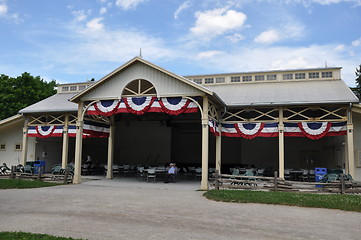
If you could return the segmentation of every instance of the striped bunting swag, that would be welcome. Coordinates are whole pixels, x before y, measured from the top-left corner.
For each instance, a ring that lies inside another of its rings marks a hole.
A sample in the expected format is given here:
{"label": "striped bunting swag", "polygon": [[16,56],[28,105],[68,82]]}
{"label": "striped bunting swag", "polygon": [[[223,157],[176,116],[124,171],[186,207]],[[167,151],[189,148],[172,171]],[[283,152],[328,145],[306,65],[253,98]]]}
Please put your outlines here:
{"label": "striped bunting swag", "polygon": [[257,137],[277,137],[278,135],[278,123],[237,123],[233,124],[221,124],[222,126],[222,136],[233,137],[242,137],[247,139],[251,139]]}
{"label": "striped bunting swag", "polygon": [[285,136],[298,137],[307,137],[314,140],[319,139],[326,136],[336,136],[345,135],[347,134],[346,129],[346,122],[300,122],[298,123],[285,123]]}
{"label": "striped bunting swag", "polygon": [[110,130],[110,126],[107,124],[95,122],[87,120],[84,120],[83,131],[83,138],[92,138],[109,137]]}
{"label": "striped bunting swag", "polygon": [[58,126],[52,125],[50,126],[29,126],[28,129],[28,134],[27,132],[28,137],[37,137],[42,138],[57,137],[61,137],[63,133],[63,126]]}
{"label": "striped bunting swag", "polygon": [[121,113],[132,113],[137,115],[141,115],[147,112],[151,112],[166,113],[169,115],[178,115],[182,113],[191,113],[198,112],[198,106],[193,102],[188,99],[183,98],[179,97],[165,97],[159,99],[155,97],[129,97],[127,98],[123,98],[120,100],[103,100],[94,104],[90,106],[87,112],[88,115],[97,115],[110,116],[114,114]]}
{"label": "striped bunting swag", "polygon": [[[298,123],[284,123],[285,127],[284,136],[289,137],[305,137],[316,140],[326,136],[337,136],[346,135],[346,122],[300,122]],[[252,139],[256,137],[278,137],[278,123],[242,123],[228,124],[224,123],[220,125],[222,129],[221,134],[222,136],[231,137],[242,137],[248,139]],[[217,136],[219,125],[216,121],[211,120],[209,123],[210,131]]]}
{"label": "striped bunting swag", "polygon": [[155,99],[155,97],[129,97],[123,99],[127,108],[129,112],[138,115],[142,115],[146,112],[148,112]]}
{"label": "striped bunting swag", "polygon": [[95,111],[99,114],[97,115],[109,116],[114,115],[117,110],[119,106],[121,101],[119,100],[102,100],[94,104]]}

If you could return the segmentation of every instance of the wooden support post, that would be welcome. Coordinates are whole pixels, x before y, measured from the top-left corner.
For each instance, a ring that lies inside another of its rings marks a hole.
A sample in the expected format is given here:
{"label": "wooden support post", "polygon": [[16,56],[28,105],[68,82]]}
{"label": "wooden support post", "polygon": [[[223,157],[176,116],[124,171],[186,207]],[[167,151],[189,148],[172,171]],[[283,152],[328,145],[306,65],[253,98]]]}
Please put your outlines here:
{"label": "wooden support post", "polygon": [[278,174],[276,170],[274,173],[274,191],[277,191],[278,187]]}
{"label": "wooden support post", "polygon": [[219,190],[219,171],[220,170],[216,169],[214,175],[215,181],[214,179],[215,183],[215,190]]}
{"label": "wooden support post", "polygon": [[16,170],[16,166],[11,166],[10,180],[11,179],[15,179]]}
{"label": "wooden support post", "polygon": [[67,167],[66,166],[65,171],[63,183],[66,184],[67,184],[68,177],[69,173],[69,168]]}
{"label": "wooden support post", "polygon": [[108,155],[107,164],[108,168],[107,169],[106,178],[111,179],[113,178],[113,166],[114,140],[115,131],[114,120],[114,116],[111,116],[110,119],[110,131],[108,141]]}
{"label": "wooden support post", "polygon": [[221,133],[219,132],[220,135],[218,136],[216,136],[216,171],[217,169],[220,174],[221,172]]}
{"label": "wooden support post", "polygon": [[74,178],[73,183],[77,184],[81,183],[81,169],[82,153],[83,125],[83,102],[78,103],[78,119],[76,125],[76,133],[75,152],[75,163],[74,174]]}
{"label": "wooden support post", "polygon": [[279,177],[282,179],[284,179],[284,131],[283,114],[283,110],[282,106],[279,110],[279,122],[278,126],[279,134],[279,170]]}
{"label": "wooden support post", "polygon": [[37,181],[40,181],[41,180],[41,176],[42,166],[39,166],[38,168],[37,177]]}
{"label": "wooden support post", "polygon": [[345,187],[346,189],[345,184],[345,178],[344,174],[341,173],[340,176],[340,184],[341,184],[340,188],[341,194],[344,194],[345,192]]}
{"label": "wooden support post", "polygon": [[353,129],[353,125],[352,123],[348,123],[347,126],[347,142],[346,140],[347,148],[347,153],[346,168],[346,172],[352,176],[353,177],[355,177],[355,165],[354,148]]}
{"label": "wooden support post", "polygon": [[65,121],[63,131],[63,138],[62,155],[62,168],[66,168],[66,167],[68,163],[68,153],[69,137],[68,132],[69,116],[67,113],[65,116]]}
{"label": "wooden support post", "polygon": [[203,97],[202,122],[201,120],[202,126],[202,173],[201,186],[201,190],[208,190],[208,161],[209,141],[209,130],[208,126],[209,122],[208,117],[208,110],[209,108],[208,97],[206,96]]}
{"label": "wooden support post", "polygon": [[28,129],[28,117],[25,117],[24,125],[23,128],[22,145],[21,159],[21,163],[24,167],[26,164],[27,157],[28,145],[28,139],[27,135]]}

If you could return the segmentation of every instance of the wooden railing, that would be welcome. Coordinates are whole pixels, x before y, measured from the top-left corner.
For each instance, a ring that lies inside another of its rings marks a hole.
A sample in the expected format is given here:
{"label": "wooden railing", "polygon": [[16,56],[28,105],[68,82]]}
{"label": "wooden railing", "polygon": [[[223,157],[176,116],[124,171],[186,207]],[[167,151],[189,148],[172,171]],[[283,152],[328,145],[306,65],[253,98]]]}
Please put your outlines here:
{"label": "wooden railing", "polygon": [[317,193],[339,193],[343,194],[348,193],[361,193],[361,183],[351,180],[345,180],[344,174],[340,174],[340,180],[337,180],[329,182],[308,182],[290,181],[286,181],[277,177],[277,172],[275,172],[274,177],[252,176],[222,174],[221,174],[216,171],[213,175],[210,182],[212,187],[213,187],[217,190],[222,189],[236,189],[259,190],[277,191],[294,192]]}
{"label": "wooden railing", "polygon": [[16,166],[12,166],[11,168],[11,172],[7,175],[2,175],[3,178],[18,179],[25,179],[43,181],[55,182],[68,183],[72,183],[73,181],[73,177],[69,172],[69,168],[66,168],[64,174],[44,174],[42,173],[42,169],[38,169],[37,174],[20,172],[16,171]]}

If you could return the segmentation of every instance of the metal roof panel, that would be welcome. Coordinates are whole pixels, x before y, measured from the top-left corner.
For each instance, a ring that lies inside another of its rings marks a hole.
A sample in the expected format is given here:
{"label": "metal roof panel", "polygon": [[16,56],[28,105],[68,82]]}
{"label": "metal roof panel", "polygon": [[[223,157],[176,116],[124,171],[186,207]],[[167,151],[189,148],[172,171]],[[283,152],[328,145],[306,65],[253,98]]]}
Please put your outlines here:
{"label": "metal roof panel", "polygon": [[258,106],[281,105],[323,104],[336,103],[355,103],[359,101],[357,97],[352,92],[342,80],[324,80],[316,81],[311,81],[264,82],[235,84],[213,85],[206,86],[210,89],[217,93],[224,102],[229,106]]}
{"label": "metal roof panel", "polygon": [[43,100],[36,103],[25,108],[20,110],[19,113],[23,114],[30,113],[35,113],[54,112],[76,112],[78,109],[78,105],[75,103],[69,101],[69,99],[76,95],[78,93],[58,93],[56,94],[51,96]]}

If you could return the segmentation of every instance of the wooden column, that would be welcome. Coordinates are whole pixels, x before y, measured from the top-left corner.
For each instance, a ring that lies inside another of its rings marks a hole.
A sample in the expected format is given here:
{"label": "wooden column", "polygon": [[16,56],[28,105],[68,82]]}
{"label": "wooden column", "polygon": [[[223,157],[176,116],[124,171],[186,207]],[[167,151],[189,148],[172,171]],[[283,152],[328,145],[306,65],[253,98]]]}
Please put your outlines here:
{"label": "wooden column", "polygon": [[68,163],[68,149],[69,139],[68,132],[69,116],[67,113],[65,116],[65,120],[63,130],[63,138],[62,155],[62,168],[64,168],[65,169]]}
{"label": "wooden column", "polygon": [[279,171],[278,169],[279,174],[279,178],[285,179],[284,178],[284,132],[283,113],[283,109],[281,106],[279,109],[279,123],[278,127],[279,135]]}
{"label": "wooden column", "polygon": [[108,141],[108,152],[107,167],[108,165],[107,171],[106,178],[111,179],[113,178],[113,165],[114,147],[114,135],[115,130],[114,121],[114,116],[110,116],[110,131]]}
{"label": "wooden column", "polygon": [[29,117],[25,116],[24,127],[23,126],[22,145],[21,159],[21,163],[24,167],[25,166],[27,158],[28,144],[28,135],[27,137],[28,129],[28,118]]}
{"label": "wooden column", "polygon": [[348,123],[347,126],[347,142],[346,140],[347,148],[347,153],[346,168],[346,172],[352,176],[353,177],[355,177],[355,161],[354,150],[353,131],[353,125],[352,123]]}
{"label": "wooden column", "polygon": [[219,136],[216,136],[216,170],[218,170],[218,173],[221,174],[221,125],[219,125],[219,132],[218,130]]}
{"label": "wooden column", "polygon": [[208,190],[208,164],[209,138],[209,131],[208,126],[209,122],[208,117],[208,111],[209,107],[208,98],[209,97],[205,96],[203,98],[203,104],[202,125],[202,175],[201,186],[201,190]]}
{"label": "wooden column", "polygon": [[73,181],[76,185],[77,184],[81,183],[81,171],[82,151],[82,143],[83,137],[82,139],[83,131],[83,102],[78,103],[78,118],[76,124],[76,134],[75,153],[75,162],[74,177]]}

